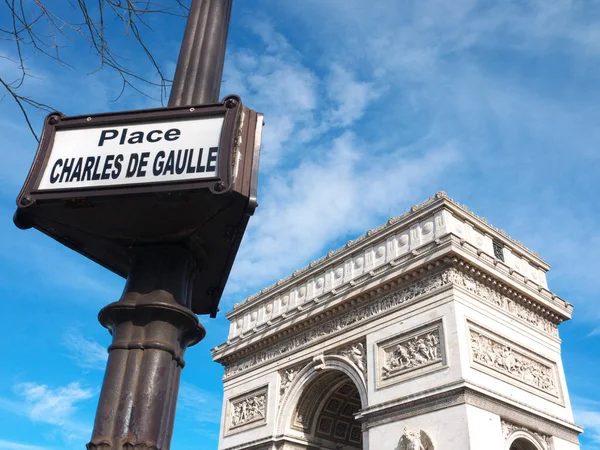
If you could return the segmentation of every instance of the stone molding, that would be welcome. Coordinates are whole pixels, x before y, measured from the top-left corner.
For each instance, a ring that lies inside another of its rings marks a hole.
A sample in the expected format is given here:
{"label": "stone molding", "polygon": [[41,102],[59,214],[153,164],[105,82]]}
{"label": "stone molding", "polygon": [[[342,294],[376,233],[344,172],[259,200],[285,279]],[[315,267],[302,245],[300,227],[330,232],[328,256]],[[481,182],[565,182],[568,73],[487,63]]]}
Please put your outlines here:
{"label": "stone molding", "polygon": [[471,322],[467,321],[468,333],[470,344],[470,357],[471,367],[550,400],[563,406],[562,392],[560,388],[557,364],[531,352],[515,343]]}
{"label": "stone molding", "polygon": [[367,363],[366,340],[364,339],[361,341],[357,342],[346,345],[340,348],[334,350],[333,353],[342,357],[346,358],[350,363],[354,364],[359,371],[364,375],[365,382],[367,378]]}
{"label": "stone molding", "polygon": [[419,326],[413,329],[388,338],[375,344],[375,362],[376,384],[377,389],[394,384],[446,367],[446,360],[445,339],[442,319],[438,319],[433,322]]}
{"label": "stone molding", "polygon": [[291,427],[298,430],[310,433],[310,427],[315,421],[319,408],[319,404],[323,402],[329,395],[347,382],[343,375],[335,373],[330,373],[331,377],[325,377],[318,379],[314,385],[310,387],[309,392],[303,392],[302,397],[298,403],[297,408],[292,421]]}
{"label": "stone molding", "polygon": [[356,248],[350,245],[335,253],[335,258],[328,257],[321,263],[308,267],[283,280],[240,303],[226,316],[231,322],[228,344],[251,335],[314,306],[316,300],[322,302],[341,289],[352,289],[356,283],[362,283],[377,271],[389,272],[398,265],[413,259],[424,251],[423,247],[453,238],[479,258],[490,264],[495,264],[498,271],[524,287],[538,293],[551,304],[555,304],[560,311],[571,306],[547,290],[544,272],[548,267],[542,270],[540,264],[508,250],[505,262],[495,259],[492,248],[492,239],[486,230],[490,226],[484,222],[478,227],[458,217],[449,205],[456,209],[456,205],[447,202],[445,197],[441,196],[427,208],[417,208],[428,210],[382,234],[375,232],[369,234],[368,242]]}
{"label": "stone molding", "polygon": [[527,405],[521,405],[512,399],[505,398],[500,394],[461,380],[461,381],[442,386],[436,389],[415,394],[390,402],[372,406],[359,412],[358,418],[363,424],[364,430],[381,425],[425,414],[459,405],[468,404],[498,415],[505,421],[522,424],[521,426],[542,435],[558,437],[572,443],[578,444],[578,436],[581,432],[581,428],[562,419],[553,417],[541,411],[537,414],[536,410]]}
{"label": "stone molding", "polygon": [[[367,390],[366,379],[355,363],[346,357],[338,354],[321,354],[314,357],[312,361],[307,363],[298,371],[290,385],[286,387],[285,393],[280,400],[276,421],[277,435],[283,435],[286,431],[286,427],[291,424],[293,429],[304,430],[304,426],[310,423],[310,411],[314,411],[315,407],[321,398],[323,393],[336,384],[345,384],[349,378],[358,390],[362,405],[367,405]],[[338,349],[344,350],[345,346]]]}
{"label": "stone molding", "polygon": [[452,270],[451,275],[454,284],[475,295],[480,299],[501,309],[513,316],[554,337],[558,337],[557,322],[560,320],[547,310],[541,307],[536,307],[531,300],[488,275],[461,260],[456,259],[459,270]]}
{"label": "stone molding", "polygon": [[262,387],[243,394],[228,400],[227,404],[226,425],[225,435],[231,434],[235,432],[242,431],[266,424],[267,405],[268,397],[268,384]]}
{"label": "stone molding", "polygon": [[[400,306],[404,307],[444,286],[453,285],[464,289],[483,302],[501,309],[515,318],[551,336],[557,337],[557,327],[549,318],[549,312],[536,305],[532,301],[478,270],[456,258],[446,260],[451,264],[456,265],[424,278],[396,291],[371,300],[376,291],[383,292],[385,288],[379,288],[364,296],[370,301],[340,314],[333,319],[315,324],[313,320],[309,328],[268,347],[245,349],[246,353],[255,352],[249,356],[230,356],[222,362],[226,365],[224,377],[226,379],[303,347],[336,333],[346,331],[349,327],[373,318]],[[443,266],[439,261],[430,266],[430,270]],[[413,276],[407,275],[408,280],[412,280]],[[294,328],[302,328],[301,323]],[[289,330],[285,333],[289,335]]]}
{"label": "stone molding", "polygon": [[[504,310],[518,319],[555,337],[559,334],[555,325],[570,317],[570,306],[562,300],[556,298],[548,291],[541,291],[534,294],[515,286],[505,284],[485,268],[473,266],[474,262],[468,262],[468,257],[452,252],[455,238],[448,235],[449,240],[431,243],[427,247],[435,247],[440,245],[452,251],[447,255],[443,254],[444,249],[437,250],[435,259],[425,247],[417,252],[428,252],[422,257],[431,259],[427,266],[416,267],[400,276],[389,280],[368,291],[362,285],[373,282],[376,276],[384,277],[390,265],[382,266],[365,275],[366,279],[352,286],[348,285],[341,292],[333,291],[328,293],[325,298],[313,299],[311,304],[297,308],[288,315],[278,316],[277,320],[269,321],[254,329],[247,335],[239,335],[212,349],[213,358],[225,366],[249,353],[256,351],[272,342],[280,341],[282,337],[320,321],[333,312],[342,311],[352,305],[369,300],[376,295],[406,282],[410,282],[427,272],[445,266],[454,266],[464,274],[463,279],[456,279],[455,285],[469,292],[477,294],[477,297],[496,307]],[[297,319],[301,315],[303,321],[286,328],[285,324]],[[360,293],[353,297],[350,289]],[[323,309],[328,303],[332,305],[329,310]],[[554,308],[560,301],[565,305]],[[263,337],[258,341],[259,332]],[[544,306],[543,301],[549,302]]]}
{"label": "stone molding", "polygon": [[420,280],[405,288],[379,298],[357,308],[311,328],[266,349],[257,351],[252,355],[241,359],[225,367],[224,378],[226,379],[260,364],[265,363],[328,336],[341,331],[346,331],[349,327],[375,317],[381,313],[421,297],[441,287],[450,283],[448,271],[443,271]]}
{"label": "stone molding", "polygon": [[[414,205],[407,211],[398,216],[390,218],[387,222],[374,229],[369,230],[363,235],[355,239],[348,241],[344,246],[329,252],[324,256],[319,259],[312,262],[307,266],[301,269],[295,271],[287,277],[279,280],[272,285],[264,288],[259,292],[250,296],[243,301],[233,306],[234,310],[260,297],[265,295],[279,287],[286,284],[305,273],[364,241],[369,238],[377,236],[392,226],[403,221],[418,212],[437,203],[441,205],[448,204],[457,208],[467,216],[481,223],[483,227],[497,233],[503,237],[509,242],[530,255],[540,263],[545,264],[539,258],[539,254],[525,247],[522,242],[512,239],[502,230],[496,228],[489,224],[485,218],[478,216],[469,210],[466,205],[462,205],[450,197],[443,191],[439,191],[434,196],[429,198],[420,204]],[[548,266],[544,267],[547,271]]]}

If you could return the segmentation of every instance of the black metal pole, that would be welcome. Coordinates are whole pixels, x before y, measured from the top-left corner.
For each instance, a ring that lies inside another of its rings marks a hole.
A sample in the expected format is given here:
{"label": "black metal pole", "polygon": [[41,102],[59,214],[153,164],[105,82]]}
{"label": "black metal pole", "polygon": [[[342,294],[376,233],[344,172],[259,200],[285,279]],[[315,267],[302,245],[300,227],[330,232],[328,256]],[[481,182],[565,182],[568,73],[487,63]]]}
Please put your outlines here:
{"label": "black metal pole", "polygon": [[[98,406],[91,440],[86,446],[88,450],[115,450],[128,449],[166,450],[170,448],[181,372],[184,366],[183,356],[186,348],[199,342],[205,335],[204,329],[190,308],[193,279],[194,258],[183,246],[170,244],[133,247],[131,267],[122,298],[99,311],[99,320],[111,333],[113,337]],[[177,65],[169,106],[214,103],[218,101],[232,0],[193,0]]]}

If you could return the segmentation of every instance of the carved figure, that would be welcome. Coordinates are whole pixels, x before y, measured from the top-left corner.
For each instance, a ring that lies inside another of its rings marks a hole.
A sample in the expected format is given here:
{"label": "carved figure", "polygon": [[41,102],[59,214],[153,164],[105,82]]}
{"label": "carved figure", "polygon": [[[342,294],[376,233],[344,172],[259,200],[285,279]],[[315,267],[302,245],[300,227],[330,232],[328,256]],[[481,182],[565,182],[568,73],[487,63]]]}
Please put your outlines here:
{"label": "carved figure", "polygon": [[365,351],[364,347],[362,343],[358,343],[357,345],[352,346],[346,354],[355,365],[363,372],[365,368],[363,359],[365,355]]}
{"label": "carved figure", "polygon": [[439,334],[439,329],[422,334],[408,340],[395,345],[391,351],[386,356],[386,360],[382,368],[383,376],[388,377],[397,372],[419,367],[432,362],[441,360],[441,352]]}
{"label": "carved figure", "polygon": [[427,433],[422,430],[419,432],[414,432],[405,427],[404,429],[404,433],[400,439],[398,447],[399,450],[434,450],[433,444],[430,438]]}
{"label": "carved figure", "polygon": [[364,345],[361,341],[358,343],[349,345],[348,347],[345,347],[338,351],[338,354],[347,358],[358,367],[365,376],[366,377],[367,368],[366,367],[366,353]]}
{"label": "carved figure", "polygon": [[552,368],[524,355],[519,353],[508,345],[495,341],[488,337],[471,329],[471,347],[474,361],[497,370],[525,383],[551,393],[555,394],[557,390],[552,369]]}
{"label": "carved figure", "polygon": [[[260,363],[273,359],[307,345],[312,341],[331,334],[376,315],[382,314],[419,296],[432,291],[449,283],[465,286],[468,284],[471,291],[483,300],[491,303],[539,329],[554,336],[558,336],[557,325],[543,315],[515,301],[498,291],[467,275],[456,269],[452,268],[423,279],[401,290],[389,294],[332,319],[328,322],[316,326],[275,344],[250,356],[241,359],[225,367],[225,379],[244,371]],[[438,354],[432,358],[440,358],[439,349],[436,344],[425,343],[431,348],[437,348]]]}
{"label": "carved figure", "polygon": [[280,392],[281,397],[283,397],[291,385],[297,374],[298,374],[299,370],[298,368],[288,368],[280,373],[281,377]]}
{"label": "carved figure", "polygon": [[233,405],[233,409],[231,415],[231,427],[236,427],[255,420],[260,419],[265,417],[265,408],[266,394],[261,394],[251,397],[249,397]]}

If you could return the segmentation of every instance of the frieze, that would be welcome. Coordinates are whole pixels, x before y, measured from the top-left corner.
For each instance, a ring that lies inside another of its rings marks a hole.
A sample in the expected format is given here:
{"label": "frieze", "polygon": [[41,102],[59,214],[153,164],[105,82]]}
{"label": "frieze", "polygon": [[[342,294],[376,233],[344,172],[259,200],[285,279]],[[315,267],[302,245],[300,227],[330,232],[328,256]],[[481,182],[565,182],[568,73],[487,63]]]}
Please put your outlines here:
{"label": "frieze", "polygon": [[442,361],[442,352],[440,344],[439,327],[435,329],[415,336],[408,339],[389,346],[383,349],[384,361],[381,368],[381,374],[382,379],[387,379],[421,367],[430,365]]}
{"label": "frieze", "polygon": [[224,373],[225,379],[257,365],[271,360],[307,345],[315,340],[346,329],[355,324],[371,318],[420,296],[427,294],[451,282],[448,271],[443,271],[420,280],[407,287],[374,300],[349,312],[340,315],[328,321],[313,327],[264,350],[257,352],[226,367]]}
{"label": "frieze", "polygon": [[443,326],[443,322],[441,318],[434,321],[403,332],[375,343],[375,363],[376,385],[377,389],[438,370],[446,367],[446,361]]}
{"label": "frieze", "polygon": [[494,289],[456,269],[450,269],[450,276],[453,283],[464,288],[468,291],[476,295],[481,299],[502,309],[512,315],[526,322],[544,332],[554,336],[558,336],[558,329],[556,324],[541,315]]}
{"label": "frieze", "polygon": [[259,425],[266,422],[267,387],[265,387],[230,401],[229,410],[229,425],[228,430],[231,431],[252,424]]}
{"label": "frieze", "polygon": [[557,326],[542,315],[508,297],[497,290],[466,274],[456,268],[450,268],[443,271],[422,279],[405,288],[386,295],[319,325],[313,327],[281,342],[228,365],[225,369],[224,378],[230,377],[236,374],[305,346],[317,339],[336,333],[350,326],[392,309],[417,297],[428,293],[438,288],[451,283],[462,287],[484,301],[502,309],[511,315],[524,321],[542,331],[553,336],[558,336]]}
{"label": "frieze", "polygon": [[525,351],[519,350],[516,344],[512,344],[507,341],[503,342],[499,339],[493,338],[477,330],[470,328],[471,354],[474,363],[487,367],[508,377],[558,398],[559,394],[555,376],[555,367],[544,363],[525,354]]}
{"label": "frieze", "polygon": [[527,428],[507,421],[503,419],[501,421],[502,429],[505,440],[508,440],[513,433],[517,431],[523,431],[535,437],[539,444],[543,446],[544,450],[550,450],[552,441],[550,436],[536,432]]}

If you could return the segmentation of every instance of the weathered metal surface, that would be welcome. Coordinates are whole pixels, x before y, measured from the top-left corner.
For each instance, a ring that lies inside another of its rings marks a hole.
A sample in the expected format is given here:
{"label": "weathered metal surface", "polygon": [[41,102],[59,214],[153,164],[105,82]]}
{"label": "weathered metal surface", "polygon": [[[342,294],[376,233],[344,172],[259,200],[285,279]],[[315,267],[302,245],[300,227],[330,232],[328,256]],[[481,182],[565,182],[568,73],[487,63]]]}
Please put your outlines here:
{"label": "weathered metal surface", "polygon": [[[235,169],[240,171],[238,189],[233,188],[231,202],[235,202],[235,194],[246,202],[244,213],[233,226],[227,227],[222,219],[207,218],[202,233],[195,233],[181,246],[168,240],[160,245],[133,246],[126,288],[120,300],[104,308],[99,315],[100,322],[111,331],[114,340],[109,348],[109,358],[91,440],[87,445],[88,450],[115,450],[126,449],[165,450],[170,448],[181,372],[184,365],[183,355],[186,348],[200,341],[205,333],[193,311],[215,314],[219,299],[249,217],[256,206],[256,176],[259,147],[247,147],[239,156],[256,164],[243,164]],[[193,0],[179,59],[169,106],[214,103],[218,100],[231,4],[231,0]],[[208,266],[221,266],[218,284],[211,290],[201,283],[196,265]],[[240,138],[261,136],[256,124],[262,125],[262,116],[245,108],[242,114],[254,125],[240,129]],[[230,252],[216,251],[212,256],[223,261],[211,260],[210,249],[220,242],[229,242]],[[194,300],[193,290],[199,288],[202,299]],[[220,190],[215,184],[213,195]],[[230,190],[224,183],[221,190]]]}
{"label": "weathered metal surface", "polygon": [[193,273],[195,262],[191,254],[182,247],[171,245],[140,247],[134,249],[133,264],[124,292],[120,300],[109,305],[100,311],[99,320],[112,334],[113,340],[109,348],[109,358],[101,392],[91,441],[87,445],[88,450],[152,449],[161,450],[170,448],[181,371],[184,366],[184,353],[187,347],[198,343],[205,335],[204,329],[190,309]]}
{"label": "weathered metal surface", "polygon": [[[248,220],[256,207],[256,184],[262,115],[243,107],[238,96],[229,96],[221,103],[191,107],[178,107],[74,117],[63,117],[53,114],[48,117],[41,144],[26,182],[17,200],[16,224],[21,228],[35,228],[123,277],[127,277],[130,267],[129,247],[170,242],[185,246],[198,259],[191,308],[197,314],[216,315],[219,301]],[[117,126],[175,120],[194,120],[199,117],[211,117],[216,114],[224,117],[216,176],[211,178],[140,184],[48,190],[37,189],[49,159],[52,137],[61,131],[86,130],[90,127]]]}
{"label": "weathered metal surface", "polygon": [[218,101],[224,61],[229,22],[233,0],[193,0],[191,5],[184,37],[180,52],[173,84],[169,101],[169,106],[175,106],[213,103]]}

